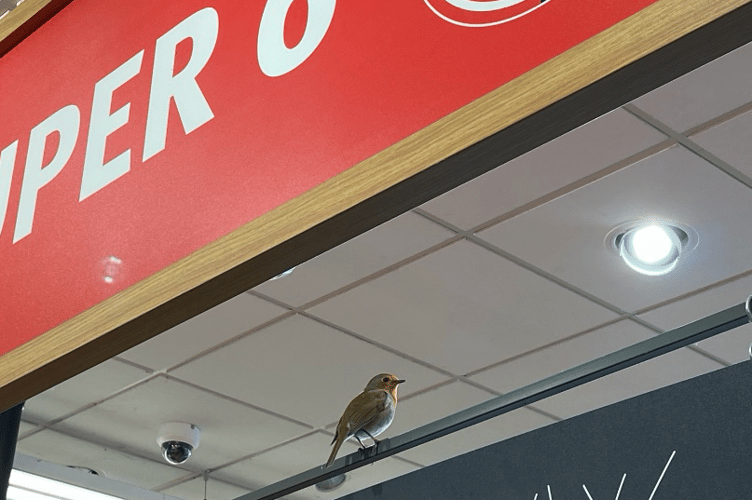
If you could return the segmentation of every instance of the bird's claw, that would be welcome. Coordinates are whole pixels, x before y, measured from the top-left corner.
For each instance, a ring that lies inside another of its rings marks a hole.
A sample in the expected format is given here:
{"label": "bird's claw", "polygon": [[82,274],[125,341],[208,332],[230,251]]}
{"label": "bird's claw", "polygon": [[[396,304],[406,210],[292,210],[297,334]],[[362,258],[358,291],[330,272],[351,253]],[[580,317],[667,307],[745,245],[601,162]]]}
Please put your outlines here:
{"label": "bird's claw", "polygon": [[373,450],[373,454],[374,454],[378,453],[378,449],[379,441],[375,441],[375,444],[369,447],[367,447],[363,446],[359,448],[359,450],[363,456],[363,457],[367,457],[371,454],[371,450]]}

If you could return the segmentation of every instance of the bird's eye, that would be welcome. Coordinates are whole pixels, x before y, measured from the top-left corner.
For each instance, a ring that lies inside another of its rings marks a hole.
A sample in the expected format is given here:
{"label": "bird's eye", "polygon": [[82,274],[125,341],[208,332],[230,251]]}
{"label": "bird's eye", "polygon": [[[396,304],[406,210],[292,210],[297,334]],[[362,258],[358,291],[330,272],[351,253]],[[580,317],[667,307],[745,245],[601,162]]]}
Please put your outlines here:
{"label": "bird's eye", "polygon": [[382,379],[383,382],[387,382],[389,381],[389,377],[386,377]]}

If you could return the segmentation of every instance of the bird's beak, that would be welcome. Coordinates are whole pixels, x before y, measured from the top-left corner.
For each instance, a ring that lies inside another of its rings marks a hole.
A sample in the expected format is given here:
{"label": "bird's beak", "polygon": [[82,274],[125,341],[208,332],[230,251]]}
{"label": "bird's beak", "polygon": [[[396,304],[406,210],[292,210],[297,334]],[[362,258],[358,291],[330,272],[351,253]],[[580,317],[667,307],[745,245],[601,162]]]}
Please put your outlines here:
{"label": "bird's beak", "polygon": [[396,380],[395,383],[395,385],[397,385],[405,382],[407,380]]}

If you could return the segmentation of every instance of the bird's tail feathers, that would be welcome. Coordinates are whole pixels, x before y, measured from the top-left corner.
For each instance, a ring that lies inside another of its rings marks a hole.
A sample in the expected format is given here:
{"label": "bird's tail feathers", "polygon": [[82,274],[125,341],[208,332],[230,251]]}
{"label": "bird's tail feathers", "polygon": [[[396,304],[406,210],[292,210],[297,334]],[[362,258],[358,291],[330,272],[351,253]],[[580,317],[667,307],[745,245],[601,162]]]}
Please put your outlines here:
{"label": "bird's tail feathers", "polygon": [[344,441],[344,439],[338,439],[338,435],[335,435],[335,441],[334,447],[330,455],[326,464],[326,467],[328,467],[332,464],[335,459],[338,452],[341,446]]}

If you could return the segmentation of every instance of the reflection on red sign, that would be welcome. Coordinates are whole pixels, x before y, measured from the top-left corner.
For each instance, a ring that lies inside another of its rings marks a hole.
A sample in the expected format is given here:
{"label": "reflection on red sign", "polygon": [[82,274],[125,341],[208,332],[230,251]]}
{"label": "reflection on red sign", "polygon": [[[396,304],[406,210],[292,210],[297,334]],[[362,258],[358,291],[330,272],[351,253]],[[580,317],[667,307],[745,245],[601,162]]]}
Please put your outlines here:
{"label": "reflection on red sign", "polygon": [[0,60],[0,355],[7,352],[298,195],[656,1],[604,2],[600,0],[407,0],[392,2],[277,0],[250,2],[243,0],[135,0],[128,2],[77,0]]}

